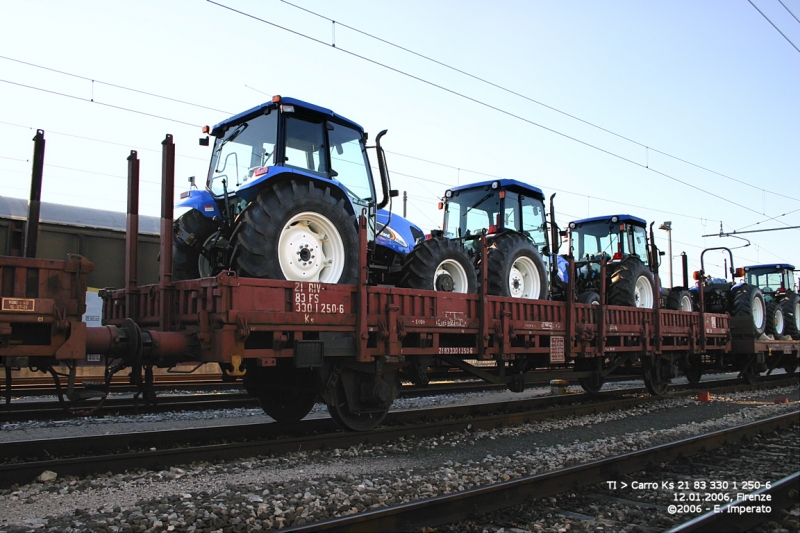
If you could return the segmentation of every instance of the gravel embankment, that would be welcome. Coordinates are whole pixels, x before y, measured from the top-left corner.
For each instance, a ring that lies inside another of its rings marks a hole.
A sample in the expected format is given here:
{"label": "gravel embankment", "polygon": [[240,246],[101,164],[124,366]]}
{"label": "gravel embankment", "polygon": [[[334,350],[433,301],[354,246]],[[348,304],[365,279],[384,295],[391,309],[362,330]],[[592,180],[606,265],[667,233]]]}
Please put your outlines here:
{"label": "gravel embankment", "polygon": [[[37,482],[0,492],[0,531],[244,531],[281,528],[484,485],[641,448],[798,409],[800,390],[795,387],[713,396],[711,403],[700,403],[691,398],[671,399],[626,411],[580,417],[488,431],[469,431],[437,438],[402,439],[392,443],[321,452],[300,452],[280,457],[263,457],[217,464],[195,464],[159,472],[140,472],[85,478],[58,479],[48,483]],[[775,397],[790,397],[791,404],[773,404]]]}

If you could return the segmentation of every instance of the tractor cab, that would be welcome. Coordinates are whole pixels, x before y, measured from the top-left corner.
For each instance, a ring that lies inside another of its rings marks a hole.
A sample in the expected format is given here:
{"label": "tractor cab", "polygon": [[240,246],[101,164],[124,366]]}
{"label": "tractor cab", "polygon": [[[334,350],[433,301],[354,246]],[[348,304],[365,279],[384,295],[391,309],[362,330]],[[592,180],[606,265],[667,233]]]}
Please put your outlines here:
{"label": "tractor cab", "polygon": [[501,179],[460,186],[446,191],[443,204],[444,214],[443,232],[445,237],[453,239],[464,239],[467,247],[471,249],[469,242],[482,235],[493,236],[508,231],[514,231],[524,235],[540,250],[547,246],[548,242],[543,193],[540,189],[515,180]]}
{"label": "tractor cab", "polygon": [[635,256],[644,261],[647,257],[647,241],[646,220],[630,215],[615,215],[590,218],[574,221],[569,224],[570,232],[570,251],[577,262],[598,262],[605,257],[608,262],[618,262],[630,256]]}
{"label": "tractor cab", "polygon": [[657,251],[649,246],[645,220],[631,215],[622,214],[618,215],[595,217],[573,221],[569,225],[569,250],[575,259],[576,275],[576,296],[581,303],[599,303],[601,262],[604,258],[608,264],[606,281],[608,304],[652,308],[655,304],[653,289],[653,261],[657,261],[657,255],[649,253]]}
{"label": "tractor cab", "polygon": [[744,267],[747,283],[758,287],[764,295],[767,301],[779,298],[789,292],[797,292],[796,289],[794,273],[795,268],[793,265],[785,264],[772,264],[748,266]]}

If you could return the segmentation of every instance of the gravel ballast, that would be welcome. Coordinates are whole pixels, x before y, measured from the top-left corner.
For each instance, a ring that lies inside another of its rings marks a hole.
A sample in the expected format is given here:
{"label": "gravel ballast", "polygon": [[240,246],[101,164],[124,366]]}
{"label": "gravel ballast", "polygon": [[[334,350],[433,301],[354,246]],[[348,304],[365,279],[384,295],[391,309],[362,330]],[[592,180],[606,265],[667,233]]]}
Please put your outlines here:
{"label": "gravel ballast", "polygon": [[[0,531],[243,531],[280,528],[476,487],[655,445],[796,410],[800,396],[797,386],[713,396],[710,403],[700,403],[692,398],[669,399],[629,410],[557,420],[487,431],[468,431],[436,438],[402,439],[391,443],[325,451],[299,452],[279,457],[261,457],[217,464],[200,463],[158,472],[145,471],[85,478],[58,478],[48,483],[36,482],[0,492]],[[789,397],[791,404],[773,404],[777,397]]]}

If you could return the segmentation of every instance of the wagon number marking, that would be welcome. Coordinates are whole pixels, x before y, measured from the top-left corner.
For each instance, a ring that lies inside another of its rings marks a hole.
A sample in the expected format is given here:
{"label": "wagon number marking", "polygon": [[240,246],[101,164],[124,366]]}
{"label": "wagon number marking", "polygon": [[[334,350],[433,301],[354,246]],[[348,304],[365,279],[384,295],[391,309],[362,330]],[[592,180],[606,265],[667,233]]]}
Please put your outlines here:
{"label": "wagon number marking", "polygon": [[294,292],[294,311],[300,313],[344,314],[345,308],[343,303],[328,303],[319,301],[323,289],[321,283],[316,283],[296,282]]}

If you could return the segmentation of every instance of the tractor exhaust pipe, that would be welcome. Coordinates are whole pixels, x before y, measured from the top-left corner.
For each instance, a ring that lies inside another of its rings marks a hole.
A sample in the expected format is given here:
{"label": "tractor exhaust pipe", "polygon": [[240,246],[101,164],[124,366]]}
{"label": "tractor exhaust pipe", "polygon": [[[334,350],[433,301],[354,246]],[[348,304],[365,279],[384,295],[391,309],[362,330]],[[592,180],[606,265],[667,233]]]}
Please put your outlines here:
{"label": "tractor exhaust pipe", "polygon": [[37,251],[39,225],[40,219],[41,195],[45,146],[44,131],[39,129],[33,139],[34,143],[34,148],[30,194],[25,243],[23,256],[27,258],[35,258]]}

